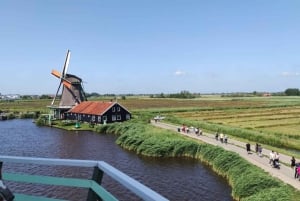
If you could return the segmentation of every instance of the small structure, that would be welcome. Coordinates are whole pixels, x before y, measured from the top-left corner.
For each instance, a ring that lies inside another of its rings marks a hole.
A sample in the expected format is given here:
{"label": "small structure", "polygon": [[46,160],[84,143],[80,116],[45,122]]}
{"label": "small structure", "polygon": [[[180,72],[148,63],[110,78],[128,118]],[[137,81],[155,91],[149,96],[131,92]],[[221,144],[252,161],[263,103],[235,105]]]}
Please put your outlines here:
{"label": "small structure", "polygon": [[116,102],[110,102],[90,101],[84,101],[79,104],[75,106],[67,112],[65,114],[65,118],[68,120],[74,120],[96,124],[103,124],[117,122],[122,122],[131,119],[131,113],[124,107],[118,103]]}

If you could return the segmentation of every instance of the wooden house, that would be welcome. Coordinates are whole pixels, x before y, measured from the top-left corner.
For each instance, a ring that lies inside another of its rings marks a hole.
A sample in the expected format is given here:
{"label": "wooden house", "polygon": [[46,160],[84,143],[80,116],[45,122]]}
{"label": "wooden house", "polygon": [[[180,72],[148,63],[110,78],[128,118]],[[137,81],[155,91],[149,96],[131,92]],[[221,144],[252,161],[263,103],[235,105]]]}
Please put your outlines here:
{"label": "wooden house", "polygon": [[111,102],[91,101],[84,101],[79,104],[75,106],[67,112],[65,114],[65,118],[69,120],[77,120],[77,121],[93,123],[98,124],[103,124],[117,122],[122,122],[131,119],[131,114],[128,110],[118,103],[116,102]]}

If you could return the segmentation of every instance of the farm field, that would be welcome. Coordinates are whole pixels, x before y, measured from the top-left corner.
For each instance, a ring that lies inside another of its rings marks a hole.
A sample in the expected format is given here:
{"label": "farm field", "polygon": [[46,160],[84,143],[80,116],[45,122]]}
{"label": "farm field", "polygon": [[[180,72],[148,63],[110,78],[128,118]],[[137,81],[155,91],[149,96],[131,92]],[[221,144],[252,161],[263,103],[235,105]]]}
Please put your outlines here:
{"label": "farm field", "polygon": [[300,151],[300,99],[297,97],[263,97],[259,98],[247,98],[215,100],[211,100],[210,104],[214,103],[216,107],[207,107],[191,108],[186,110],[174,111],[167,114],[170,118],[170,122],[181,123],[191,126],[197,126],[209,132],[215,132],[217,131],[225,133],[230,136],[252,141],[288,150],[295,150]]}
{"label": "farm field", "polygon": [[178,117],[189,119],[197,121],[198,120],[213,123],[254,130],[261,131],[282,133],[290,135],[300,135],[300,106],[282,106],[284,107],[267,108],[250,108],[242,109],[244,108],[236,109],[220,109],[205,111],[196,111],[180,112],[172,113]]}

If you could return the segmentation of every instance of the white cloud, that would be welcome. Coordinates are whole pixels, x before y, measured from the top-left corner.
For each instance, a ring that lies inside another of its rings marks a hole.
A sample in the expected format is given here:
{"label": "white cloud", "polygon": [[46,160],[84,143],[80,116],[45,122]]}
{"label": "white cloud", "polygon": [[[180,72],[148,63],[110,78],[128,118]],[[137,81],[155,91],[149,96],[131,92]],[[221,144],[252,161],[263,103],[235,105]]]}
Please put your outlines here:
{"label": "white cloud", "polygon": [[178,70],[174,73],[176,76],[182,76],[186,74],[184,71]]}
{"label": "white cloud", "polygon": [[283,72],[282,71],[281,76],[286,77],[291,77],[300,76],[300,73],[298,72]]}

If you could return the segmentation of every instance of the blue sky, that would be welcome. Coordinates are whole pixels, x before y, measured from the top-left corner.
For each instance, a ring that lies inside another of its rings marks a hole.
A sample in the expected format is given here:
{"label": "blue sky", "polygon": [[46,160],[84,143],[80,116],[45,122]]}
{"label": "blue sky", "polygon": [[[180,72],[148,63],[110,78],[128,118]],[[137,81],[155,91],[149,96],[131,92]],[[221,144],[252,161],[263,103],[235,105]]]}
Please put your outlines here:
{"label": "blue sky", "polygon": [[0,93],[5,94],[13,93],[24,94],[55,94],[59,80],[50,74],[52,69],[62,70],[67,50],[71,49],[71,57],[68,72],[83,78],[85,91],[89,93],[94,92],[102,94],[113,93],[117,94],[130,93],[175,93],[185,90],[202,93],[270,91],[271,92],[283,91],[288,88],[300,88],[300,0],[251,0],[246,1],[236,0],[136,0],[52,0],[34,1],[9,0],[0,2],[0,66],[1,72]]}

